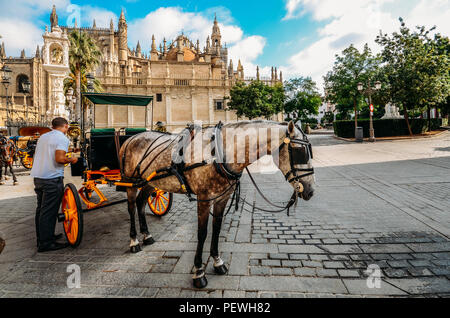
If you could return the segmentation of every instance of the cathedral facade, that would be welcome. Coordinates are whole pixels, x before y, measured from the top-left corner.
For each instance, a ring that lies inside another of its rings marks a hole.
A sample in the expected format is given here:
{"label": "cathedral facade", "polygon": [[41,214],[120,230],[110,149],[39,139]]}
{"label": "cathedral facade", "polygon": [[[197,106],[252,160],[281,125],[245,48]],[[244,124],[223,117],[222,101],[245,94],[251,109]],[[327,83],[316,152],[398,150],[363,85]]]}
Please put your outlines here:
{"label": "cathedral facade", "polygon": [[[139,41],[133,49],[129,47],[127,22],[123,10],[116,29],[112,19],[109,28],[98,28],[94,20],[92,28],[59,26],[56,10],[54,7],[50,17],[51,29],[43,34],[44,44],[42,50],[38,47],[34,57],[28,59],[23,51],[21,58],[6,58],[4,43],[0,48],[0,57],[13,71],[10,95],[13,89],[15,109],[25,109],[25,104],[37,118],[51,117],[64,114],[67,109],[62,91],[62,79],[68,75],[68,44],[67,35],[73,31],[87,32],[95,41],[102,53],[101,62],[93,74],[101,83],[105,93],[154,96],[153,107],[149,107],[147,117],[143,107],[99,105],[95,107],[95,128],[114,127],[149,127],[154,123],[162,121],[169,131],[173,131],[195,121],[202,121],[204,125],[212,125],[218,122],[233,122],[239,120],[234,112],[226,110],[227,98],[233,85],[238,81],[249,81],[253,79],[246,77],[240,60],[235,68],[233,61],[228,59],[228,49],[223,42],[217,18],[215,18],[211,33],[202,49],[199,40],[195,42],[183,34],[170,41],[163,39],[158,47],[154,35],[151,40],[151,51],[143,52]],[[28,97],[20,91],[20,81],[28,77],[33,86]],[[274,68],[271,78],[259,78],[259,70],[257,77],[271,85],[282,81],[282,76]]]}

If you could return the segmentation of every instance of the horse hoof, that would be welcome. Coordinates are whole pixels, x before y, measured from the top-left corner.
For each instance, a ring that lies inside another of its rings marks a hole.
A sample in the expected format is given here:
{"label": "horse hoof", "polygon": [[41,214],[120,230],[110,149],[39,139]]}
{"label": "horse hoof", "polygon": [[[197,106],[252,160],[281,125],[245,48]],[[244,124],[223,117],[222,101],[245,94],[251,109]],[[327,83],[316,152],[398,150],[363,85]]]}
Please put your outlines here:
{"label": "horse hoof", "polygon": [[141,252],[142,250],[140,246],[141,245],[138,245],[130,247],[130,251],[133,255],[134,254]]}
{"label": "horse hoof", "polygon": [[226,266],[224,265],[220,265],[222,266],[214,267],[215,274],[216,273],[218,275],[222,276],[227,274],[228,272],[228,270]]}
{"label": "horse hoof", "polygon": [[143,243],[146,247],[147,246],[153,245],[155,242],[155,240],[151,237],[149,239],[148,237],[145,241],[144,239]]}
{"label": "horse hoof", "polygon": [[15,186],[19,184],[18,182],[14,182],[13,185]]}
{"label": "horse hoof", "polygon": [[203,288],[207,287],[208,283],[206,276],[205,276],[198,278],[194,278],[193,280],[193,284],[195,288],[199,289],[203,289]]}

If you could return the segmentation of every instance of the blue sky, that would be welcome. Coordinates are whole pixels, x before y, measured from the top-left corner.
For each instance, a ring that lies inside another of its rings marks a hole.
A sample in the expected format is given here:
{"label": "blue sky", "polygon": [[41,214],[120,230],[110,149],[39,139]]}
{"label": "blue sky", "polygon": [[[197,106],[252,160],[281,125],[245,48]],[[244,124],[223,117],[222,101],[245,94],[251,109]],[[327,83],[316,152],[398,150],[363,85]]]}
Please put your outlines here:
{"label": "blue sky", "polygon": [[49,21],[49,15],[52,5],[56,4],[60,25],[73,24],[73,15],[78,16],[78,25],[90,26],[95,17],[98,27],[107,27],[112,17],[116,24],[120,11],[124,8],[129,28],[129,46],[134,47],[139,39],[144,50],[150,50],[151,37],[154,33],[158,44],[165,37],[172,39],[182,31],[196,41],[198,37],[203,45],[211,30],[214,13],[217,13],[223,36],[223,41],[227,43],[236,68],[239,57],[243,62],[247,75],[254,75],[257,64],[267,76],[272,65],[284,71],[285,77],[304,76],[311,76],[321,85],[322,77],[332,67],[334,56],[352,43],[359,48],[368,42],[375,51],[380,49],[372,42],[381,28],[385,32],[391,32],[398,29],[398,16],[404,17],[409,25],[423,24],[428,26],[437,25],[439,31],[447,35],[449,30],[450,0],[272,0],[268,1],[248,0],[206,1],[152,0],[99,1],[73,0],[0,0],[0,33],[6,46],[7,55],[17,56],[22,48],[26,49],[27,55],[33,54],[37,45],[42,43],[42,34]]}

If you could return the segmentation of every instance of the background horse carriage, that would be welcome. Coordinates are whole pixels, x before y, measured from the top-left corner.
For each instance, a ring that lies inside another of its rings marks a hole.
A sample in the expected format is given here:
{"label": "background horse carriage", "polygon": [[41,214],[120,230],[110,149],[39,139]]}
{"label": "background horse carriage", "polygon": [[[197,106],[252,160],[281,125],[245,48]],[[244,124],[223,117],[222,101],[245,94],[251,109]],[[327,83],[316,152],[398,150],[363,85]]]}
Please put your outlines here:
{"label": "background horse carriage", "polygon": [[[74,184],[66,184],[64,192],[61,213],[58,218],[59,222],[63,222],[64,230],[67,240],[72,247],[77,247],[81,243],[83,231],[83,213],[92,211],[109,206],[127,202],[127,199],[114,202],[110,202],[98,186],[102,185],[115,186],[117,191],[125,192],[127,188],[135,186],[131,183],[123,180],[120,168],[121,164],[118,155],[121,146],[130,138],[147,130],[147,128],[138,129],[134,128],[123,128],[117,131],[113,128],[103,129],[92,129],[86,132],[82,124],[81,131],[72,125],[69,135],[73,140],[81,137],[81,152],[80,159],[77,164],[71,166],[72,176],[79,176],[83,178],[83,186],[78,191]],[[87,93],[82,95],[95,104],[142,106],[146,108],[146,114],[148,104],[154,100],[152,96],[139,96]],[[157,216],[164,216],[170,211],[174,195],[155,189],[148,199],[148,204],[153,214]],[[81,136],[77,136],[77,129]],[[81,207],[84,202],[85,208]]]}
{"label": "background horse carriage", "polygon": [[22,166],[28,170],[31,170],[33,165],[33,159],[36,146],[40,136],[51,131],[51,129],[47,127],[35,126],[27,126],[19,129],[19,135],[10,137],[10,141],[11,140],[15,143],[15,153],[14,158],[17,166],[19,166],[18,160]]}

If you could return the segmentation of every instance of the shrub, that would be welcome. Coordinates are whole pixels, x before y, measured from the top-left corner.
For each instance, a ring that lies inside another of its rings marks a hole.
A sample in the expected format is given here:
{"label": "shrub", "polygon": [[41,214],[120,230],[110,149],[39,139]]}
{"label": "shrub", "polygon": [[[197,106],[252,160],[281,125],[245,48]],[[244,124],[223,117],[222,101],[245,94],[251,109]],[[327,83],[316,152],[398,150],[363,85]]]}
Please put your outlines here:
{"label": "shrub", "polygon": [[[374,119],[373,123],[375,132],[375,137],[383,137],[402,136],[409,135],[409,134],[405,119]],[[354,138],[354,132],[355,128],[353,120],[344,120],[340,121],[335,121],[333,125],[335,134],[337,136],[345,138]],[[410,119],[410,123],[413,134],[420,134],[426,132],[428,127],[428,120],[424,119]],[[442,126],[446,126],[448,123],[448,119],[431,119],[431,130],[437,130]],[[360,119],[358,122],[358,126],[363,128],[365,138],[369,137],[370,120],[366,119]]]}

